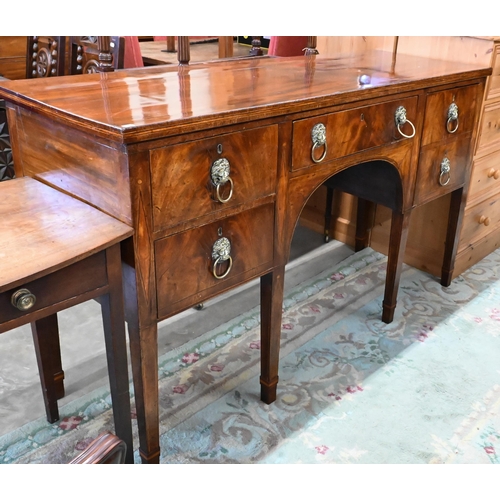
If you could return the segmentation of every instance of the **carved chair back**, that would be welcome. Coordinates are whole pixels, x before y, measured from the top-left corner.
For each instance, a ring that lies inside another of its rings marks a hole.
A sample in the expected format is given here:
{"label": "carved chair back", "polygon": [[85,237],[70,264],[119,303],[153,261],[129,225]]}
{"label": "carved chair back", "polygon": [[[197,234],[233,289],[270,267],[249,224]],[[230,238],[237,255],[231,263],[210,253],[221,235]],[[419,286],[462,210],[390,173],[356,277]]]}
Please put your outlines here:
{"label": "carved chair back", "polygon": [[75,36],[69,37],[70,55],[70,63],[69,74],[78,74],[95,73],[99,71],[99,66],[101,66],[100,71],[112,71],[115,69],[120,69],[124,67],[124,53],[125,41],[124,37],[116,36],[103,37],[93,36]]}
{"label": "carved chair back", "polygon": [[26,78],[43,78],[48,77],[61,76],[65,74],[65,61],[66,37],[58,36],[29,36],[27,39],[27,53]]}

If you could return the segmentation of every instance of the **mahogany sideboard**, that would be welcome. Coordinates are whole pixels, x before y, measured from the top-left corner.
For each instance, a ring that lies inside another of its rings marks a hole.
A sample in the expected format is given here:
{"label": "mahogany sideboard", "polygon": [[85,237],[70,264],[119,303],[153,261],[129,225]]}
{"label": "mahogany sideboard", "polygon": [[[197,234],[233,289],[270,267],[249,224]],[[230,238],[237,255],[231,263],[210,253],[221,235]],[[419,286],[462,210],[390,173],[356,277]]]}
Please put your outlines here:
{"label": "mahogany sideboard", "polygon": [[490,68],[414,57],[375,52],[355,59],[337,59],[312,56],[231,60],[188,66],[162,66],[91,75],[2,83],[0,96],[6,100],[17,176],[31,176],[72,195],[134,227],[134,236],[122,244],[124,289],[134,379],[141,457],[144,463],[159,462],[158,371],[157,322],[255,278],[261,277],[261,399],[268,404],[276,400],[284,274],[295,225],[307,200],[330,176],[364,164],[363,176],[383,179],[386,171],[392,172],[386,197],[395,196],[393,213],[383,320],[392,321],[411,209],[452,192],[441,283],[450,285],[469,177],[472,148],[477,132],[478,113]]}

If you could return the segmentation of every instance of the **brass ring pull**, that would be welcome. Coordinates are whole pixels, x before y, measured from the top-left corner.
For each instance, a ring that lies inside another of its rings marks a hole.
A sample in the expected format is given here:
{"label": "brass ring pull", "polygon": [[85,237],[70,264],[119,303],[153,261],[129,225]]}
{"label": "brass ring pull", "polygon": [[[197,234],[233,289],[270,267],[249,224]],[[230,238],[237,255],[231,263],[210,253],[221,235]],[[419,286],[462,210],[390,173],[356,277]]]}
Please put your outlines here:
{"label": "brass ring pull", "polygon": [[[459,125],[458,111],[458,107],[456,103],[451,103],[448,109],[448,116],[446,124],[446,128],[449,134],[455,133],[458,129]],[[452,123],[454,123],[455,121],[455,127],[452,129],[450,129]]]}
{"label": "brass ring pull", "polygon": [[11,299],[11,304],[19,310],[24,311],[28,310],[34,306],[36,299],[35,295],[31,293],[28,289],[20,289],[13,293]]}
{"label": "brass ring pull", "polygon": [[[311,151],[311,158],[314,163],[318,163],[322,162],[325,158],[327,154],[326,129],[325,125],[321,123],[315,125],[312,129],[311,134],[311,138],[313,143]],[[315,150],[321,148],[323,145],[323,152],[318,159],[315,155]]]}
{"label": "brass ring pull", "polygon": [[[224,278],[228,275],[231,270],[233,262],[231,255],[230,257],[231,247],[231,243],[226,237],[222,237],[217,240],[214,244],[212,250],[212,258],[214,261],[212,269],[212,273],[215,278],[219,280]],[[229,261],[228,266],[226,271],[222,275],[217,274],[217,266],[221,263],[227,260]]]}
{"label": "brass ring pull", "polygon": [[479,220],[479,224],[483,224],[484,226],[488,226],[490,223],[490,218],[483,215],[481,215]]}
{"label": "brass ring pull", "polygon": [[221,262],[223,261],[221,257],[219,257],[214,261],[212,272],[215,278],[219,280],[224,278],[228,275],[231,270],[232,266],[232,261],[233,263],[231,256],[228,257],[229,262],[227,270],[221,275],[217,275],[217,265]]}
{"label": "brass ring pull", "polygon": [[451,170],[450,163],[449,159],[445,157],[442,161],[440,166],[440,170],[439,183],[441,186],[445,186],[450,182],[451,176],[450,172]]}
{"label": "brass ring pull", "polygon": [[[219,202],[226,203],[232,198],[234,186],[233,182],[229,175],[230,173],[230,165],[229,161],[225,158],[221,158],[215,161],[214,161],[211,167],[210,175],[212,182],[216,187],[216,196]],[[220,191],[220,187],[227,183],[225,182],[230,182],[230,192],[226,198],[222,198]]]}
{"label": "brass ring pull", "polygon": [[[406,114],[406,109],[402,106],[397,108],[395,115],[395,121],[398,131],[403,137],[408,138],[414,138],[416,131],[415,127],[411,121],[407,119]],[[412,131],[411,135],[406,134],[401,130],[401,126],[406,123],[410,124]]]}
{"label": "brass ring pull", "polygon": [[230,190],[229,194],[226,198],[222,198],[220,193],[220,189],[223,184],[217,184],[216,193],[217,198],[219,202],[223,203],[227,203],[231,198],[233,193],[233,189],[234,185],[232,179],[229,177],[227,177],[227,180],[230,184]]}

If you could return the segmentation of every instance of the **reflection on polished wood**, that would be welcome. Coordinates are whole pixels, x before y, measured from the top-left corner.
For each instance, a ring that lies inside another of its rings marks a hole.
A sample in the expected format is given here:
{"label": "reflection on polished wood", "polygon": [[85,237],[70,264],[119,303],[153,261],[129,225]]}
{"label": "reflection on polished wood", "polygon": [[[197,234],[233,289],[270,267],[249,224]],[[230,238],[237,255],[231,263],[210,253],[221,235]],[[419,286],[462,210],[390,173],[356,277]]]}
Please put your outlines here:
{"label": "reflection on polished wood", "polygon": [[[190,64],[209,61],[229,57],[250,57],[250,46],[234,43],[232,47],[233,51],[231,56],[226,46],[225,48],[226,52],[222,52],[218,42],[217,40],[209,42],[193,43],[190,44]],[[178,55],[176,51],[167,51],[167,41],[149,41],[145,42],[140,42],[141,52],[145,66],[167,64],[178,64]],[[263,49],[264,54],[268,51]]]}
{"label": "reflection on polished wood", "polygon": [[[442,276],[453,270],[468,175],[441,187],[433,169],[436,162],[426,160],[450,149],[462,169],[470,169],[471,146],[477,134],[477,115],[489,68],[399,55],[395,64],[390,51],[345,60],[312,55],[286,58],[251,58],[215,61],[186,66],[169,65],[79,77],[61,77],[55,82],[9,82],[0,88],[0,96],[5,98],[13,131],[16,174],[33,176],[86,201],[134,227],[134,239],[123,246],[124,289],[131,348],[141,457],[144,463],[159,462],[158,362],[157,322],[255,278],[261,277],[261,399],[269,404],[276,400],[284,275],[294,229],[307,200],[328,178],[356,165],[377,160],[394,169],[401,199],[394,206],[384,308],[384,321],[392,320],[410,215],[415,205],[429,197],[415,198],[415,179],[422,178],[432,199],[453,193]],[[460,128],[454,136],[444,132],[448,91],[464,111]],[[230,241],[231,272],[221,280],[217,278],[228,270],[227,264],[219,266],[214,255],[215,242],[222,237]],[[234,188],[222,185],[224,204],[218,198],[212,168],[224,159]],[[404,103],[416,133],[412,138],[401,134],[395,121],[395,110]],[[326,125],[324,159],[310,156],[317,146],[310,131],[319,123]],[[370,84],[359,84],[362,75],[369,75]],[[461,101],[466,94],[470,102],[466,107]]]}

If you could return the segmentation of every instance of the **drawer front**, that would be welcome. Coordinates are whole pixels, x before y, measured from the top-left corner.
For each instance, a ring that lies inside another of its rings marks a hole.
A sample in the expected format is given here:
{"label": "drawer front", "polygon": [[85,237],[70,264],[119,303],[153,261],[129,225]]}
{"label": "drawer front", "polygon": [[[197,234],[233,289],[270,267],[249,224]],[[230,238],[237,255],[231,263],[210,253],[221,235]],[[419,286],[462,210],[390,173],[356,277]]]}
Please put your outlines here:
{"label": "drawer front", "polygon": [[[479,85],[471,85],[467,86],[429,94],[427,98],[422,139],[422,146],[433,143],[449,139],[460,133],[470,132],[474,129],[477,100],[483,98],[479,93]],[[458,119],[454,119],[451,113],[455,105],[458,113]]]}
{"label": "drawer front", "polygon": [[471,206],[467,206],[464,216],[459,247],[459,251],[487,236],[491,232],[497,230],[500,224],[500,197],[496,194],[479,203]]}
{"label": "drawer front", "polygon": [[[57,304],[69,299],[103,286],[107,285],[105,258],[105,252],[100,252],[88,258],[41,278],[25,283],[10,290],[0,293],[0,324],[18,318]],[[21,289],[28,289],[36,298],[35,304],[29,309],[22,312],[11,304],[12,294]]]}
{"label": "drawer front", "polygon": [[488,79],[488,87],[486,93],[486,100],[494,99],[500,97],[500,45],[497,45],[495,49],[495,53],[492,65],[492,75]]}
{"label": "drawer front", "polygon": [[[165,317],[181,308],[179,304],[192,297],[193,303],[206,297],[212,292],[217,293],[257,274],[266,266],[271,267],[273,259],[274,202],[243,212],[232,217],[182,232],[162,239],[155,242],[155,253],[158,309],[158,318]],[[230,259],[222,260],[216,265],[214,244],[223,237],[230,241]]]}
{"label": "drawer front", "polygon": [[[175,225],[229,207],[255,200],[274,193],[277,173],[277,126],[270,126],[166,147],[153,150],[150,154],[154,226],[156,230]],[[219,171],[219,178],[214,172],[215,182],[212,177],[212,172]]]}
{"label": "drawer front", "polygon": [[487,156],[475,159],[470,183],[468,199],[469,203],[487,192],[491,194],[497,193],[500,194],[500,151]]}
{"label": "drawer front", "polygon": [[462,186],[465,182],[467,169],[470,165],[470,157],[469,153],[470,145],[470,133],[455,140],[443,144],[427,146],[421,150],[415,190],[414,205],[416,206],[448,193]]}
{"label": "drawer front", "polygon": [[477,148],[476,155],[484,155],[500,149],[500,103],[485,105],[482,117]]}
{"label": "drawer front", "polygon": [[[357,152],[385,145],[405,139],[398,131],[395,121],[395,112],[402,105],[406,110],[406,117],[411,123],[416,123],[418,96],[405,99],[397,100],[353,109],[302,120],[295,121],[293,125],[293,135],[292,170],[296,170],[313,165],[320,160],[324,162],[349,155]],[[319,124],[324,124],[326,135],[326,148],[322,145],[314,146],[313,128]],[[411,125],[407,123],[400,128],[404,134],[411,135],[412,131]]]}

